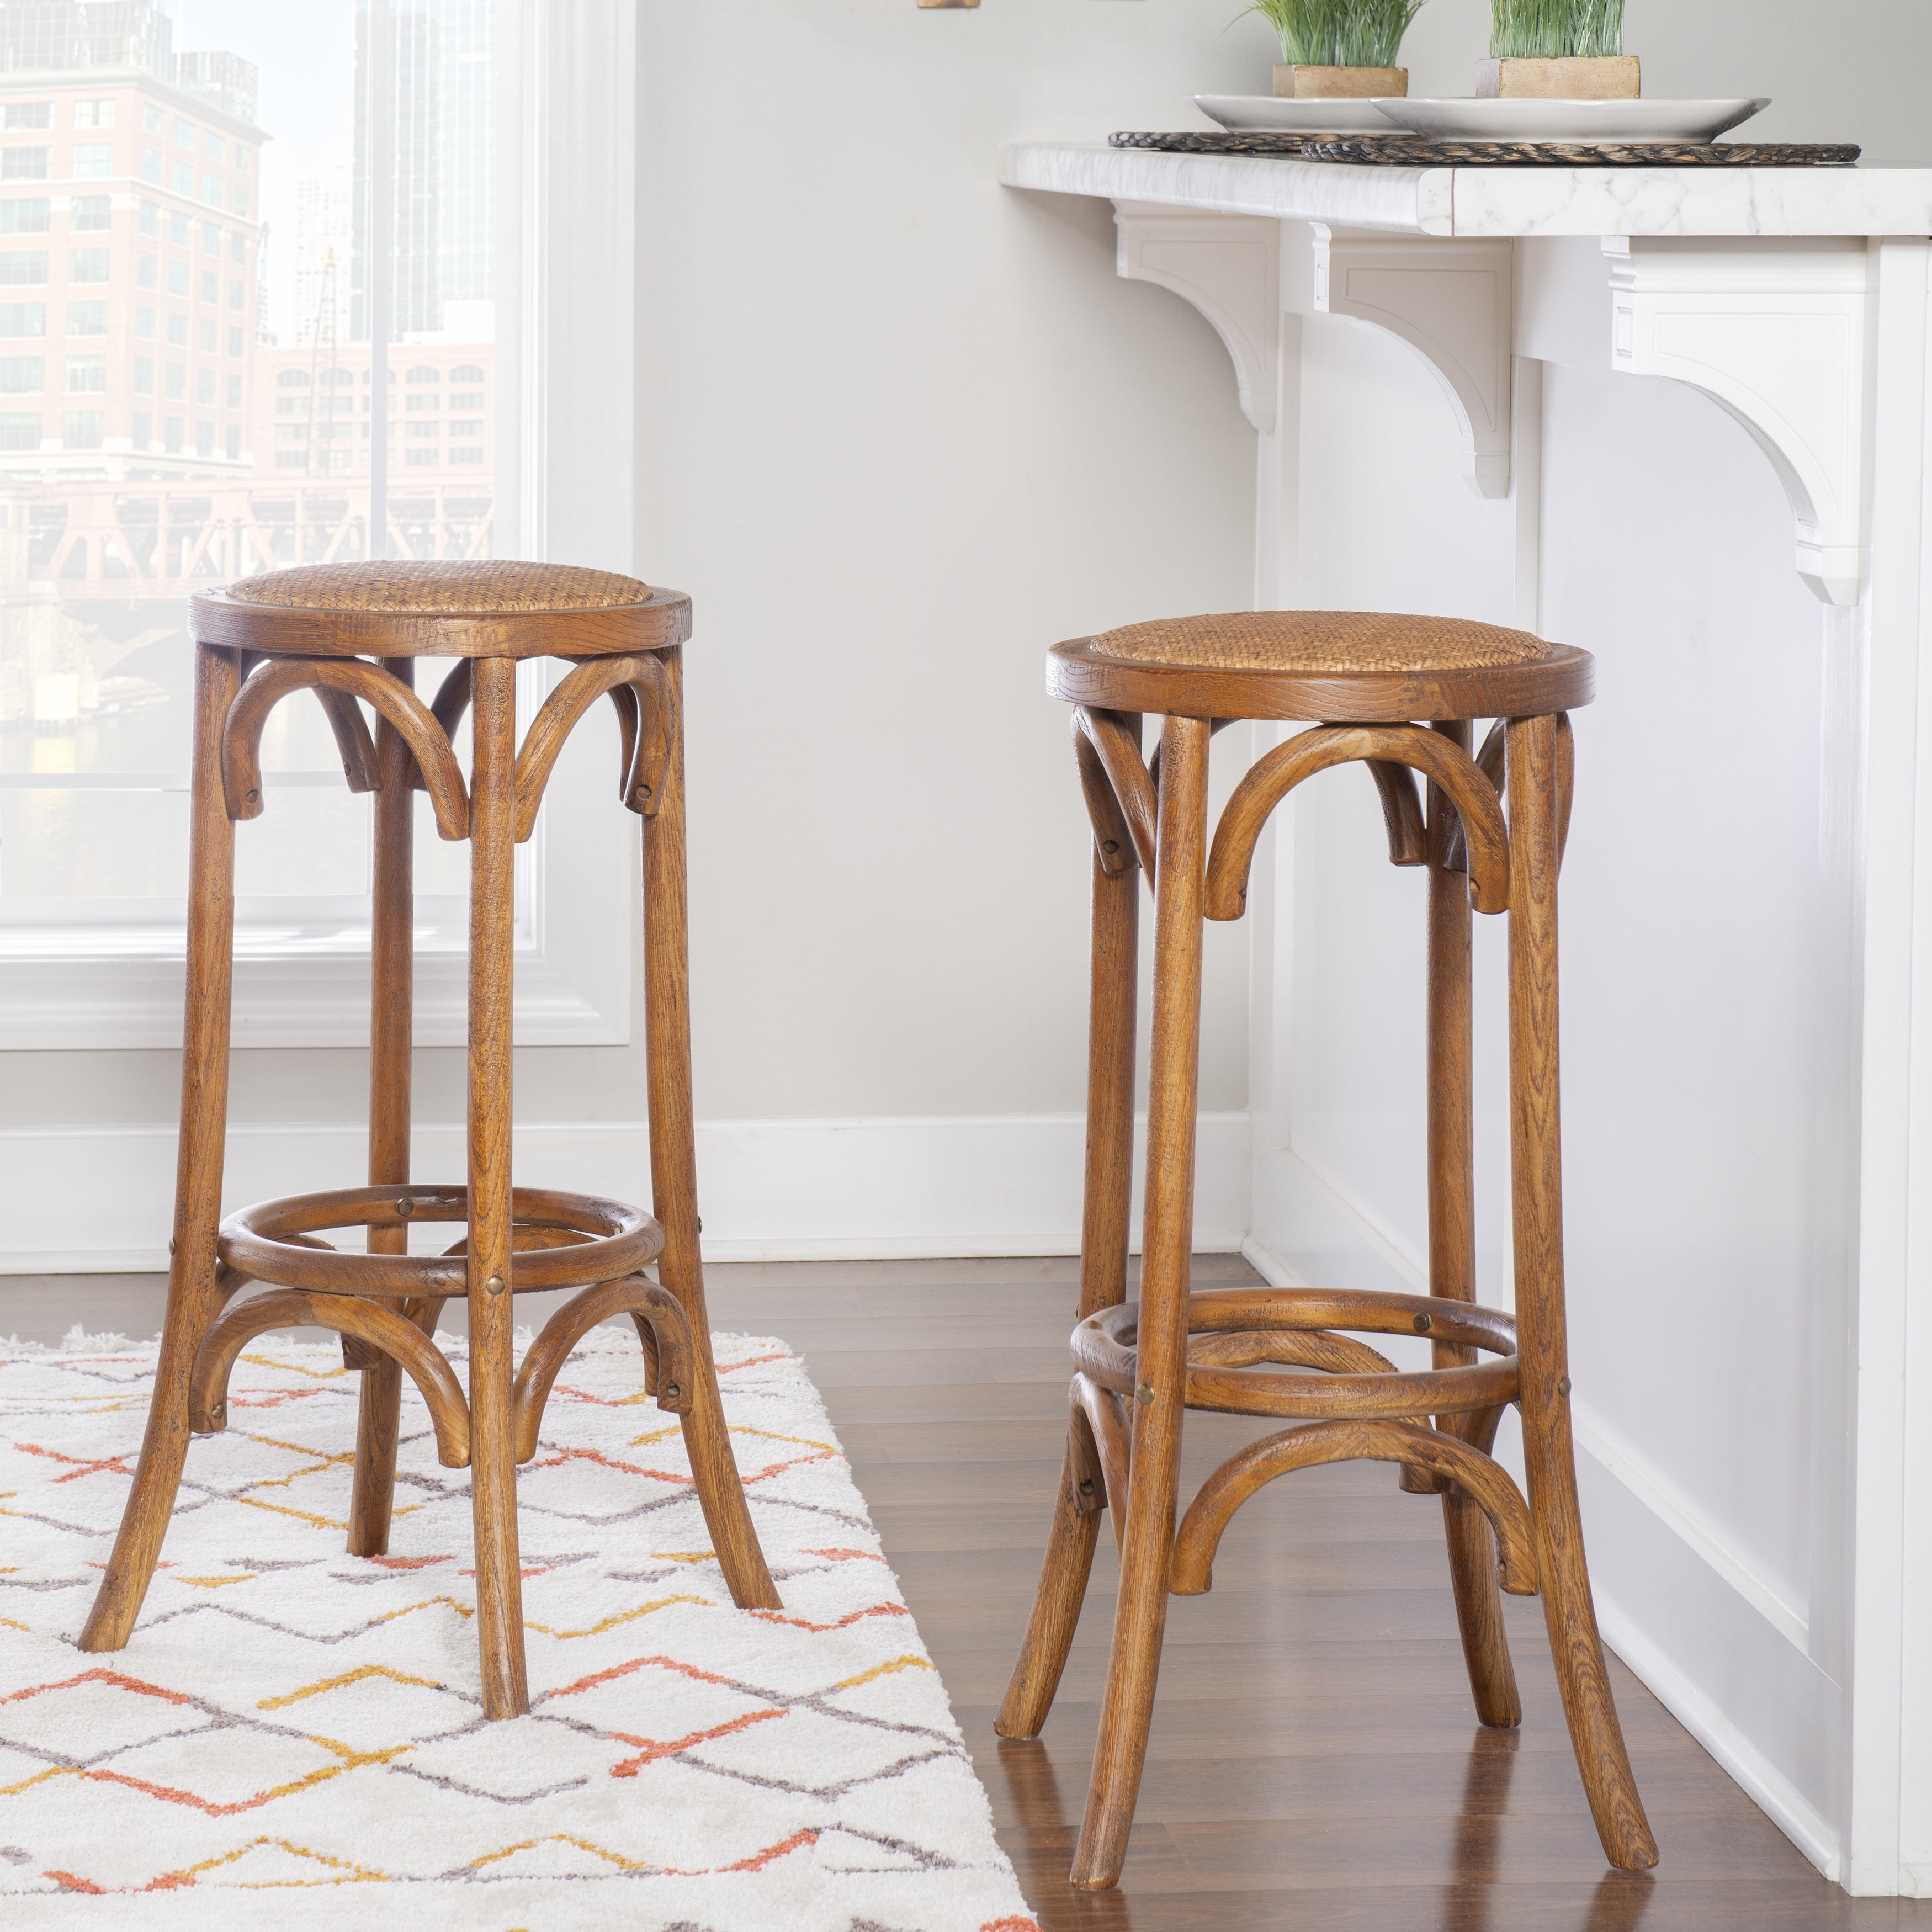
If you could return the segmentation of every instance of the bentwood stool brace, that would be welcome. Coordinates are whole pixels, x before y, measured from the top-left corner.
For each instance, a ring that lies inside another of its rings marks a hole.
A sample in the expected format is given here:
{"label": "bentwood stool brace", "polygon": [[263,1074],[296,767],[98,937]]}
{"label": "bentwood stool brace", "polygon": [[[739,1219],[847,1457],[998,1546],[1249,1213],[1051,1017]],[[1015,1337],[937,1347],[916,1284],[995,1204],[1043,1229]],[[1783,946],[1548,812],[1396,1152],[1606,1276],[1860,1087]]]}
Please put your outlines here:
{"label": "bentwood stool brace", "polygon": [[[1374,614],[1278,612],[1151,622],[1054,647],[1048,689],[1072,704],[1075,745],[1095,838],[1089,1110],[1081,1294],[1066,1459],[1030,1625],[996,1726],[1009,1739],[1038,1736],[1070,1654],[1104,1508],[1120,1551],[1121,1573],[1101,1726],[1071,1880],[1087,1888],[1114,1885],[1124,1858],[1146,1748],[1168,1594],[1206,1592],[1217,1544],[1239,1505],[1268,1481],[1297,1468],[1359,1458],[1398,1464],[1403,1490],[1441,1494],[1462,1640],[1480,1721],[1512,1728],[1522,1716],[1498,1593],[1541,1594],[1572,1742],[1603,1846],[1613,1865],[1642,1869],[1657,1860],[1612,1700],[1586,1571],[1575,1480],[1565,1336],[1558,1098],[1557,881],[1570,801],[1573,744],[1566,713],[1594,695],[1594,661],[1585,652],[1480,624]],[[1319,1287],[1190,1292],[1203,919],[1239,918],[1258,836],[1292,789],[1332,765],[1364,762],[1379,790],[1393,862],[1427,869],[1429,1294]],[[1471,907],[1508,915],[1515,1320],[1474,1302]],[[1156,920],[1142,1275],[1138,1304],[1125,1304],[1133,1106],[1138,876],[1154,882]],[[1176,1526],[1180,1432],[1189,1408],[1294,1422],[1238,1453],[1208,1478]],[[1316,721],[1259,759],[1234,790],[1209,843],[1206,770],[1211,731],[1234,719]],[[1521,1410],[1528,1499],[1489,1453],[1505,1406]],[[1400,1373],[1363,1334],[1429,1336],[1434,1366]],[[1154,760],[1142,755],[1142,714],[1165,718]],[[1473,757],[1472,721],[1496,721]]]}
{"label": "bentwood stool brace", "polygon": [[[520,562],[320,565],[268,574],[193,599],[196,697],[181,1136],[166,1322],[154,1395],[136,1476],[105,1578],[80,1642],[94,1652],[125,1646],[158,1561],[191,1435],[221,1430],[232,1362],[254,1336],[294,1324],[334,1329],[362,1381],[347,1548],[364,1557],[387,1551],[404,1372],[428,1405],[441,1463],[471,1469],[484,1711],[494,1719],[527,1709],[515,1502],[515,1467],[533,1456],[550,1386],[576,1341],[598,1321],[628,1312],[644,1344],[646,1384],[681,1421],[698,1495],[729,1588],[741,1607],[779,1603],[751,1524],[719,1402],[700,1268],[691,1094],[680,646],[689,634],[689,599],[608,573]],[[276,1200],[220,1220],[230,1036],[236,823],[263,811],[260,744],[270,710],[298,691],[314,690],[329,717],[351,790],[375,792],[369,1186]],[[593,1197],[512,1187],[511,1168],[513,846],[530,836],[548,776],[573,726],[608,696],[622,730],[622,800],[642,818],[650,1140],[655,1214]],[[418,1184],[410,1176],[414,788],[427,789],[440,836],[471,844],[466,1185]],[[573,662],[518,746],[514,700],[517,661],[547,655]],[[555,1314],[513,1374],[513,1294],[582,1288]],[[470,1397],[430,1339],[446,1298],[467,1298]],[[440,1256],[408,1253],[408,1228],[416,1222],[461,1223],[464,1237]],[[412,688],[418,656],[457,658],[431,705]],[[450,740],[466,709],[472,712],[472,772],[466,786]],[[336,1228],[367,1228],[366,1252],[344,1252],[318,1237]],[[251,1280],[268,1292],[224,1306]]]}

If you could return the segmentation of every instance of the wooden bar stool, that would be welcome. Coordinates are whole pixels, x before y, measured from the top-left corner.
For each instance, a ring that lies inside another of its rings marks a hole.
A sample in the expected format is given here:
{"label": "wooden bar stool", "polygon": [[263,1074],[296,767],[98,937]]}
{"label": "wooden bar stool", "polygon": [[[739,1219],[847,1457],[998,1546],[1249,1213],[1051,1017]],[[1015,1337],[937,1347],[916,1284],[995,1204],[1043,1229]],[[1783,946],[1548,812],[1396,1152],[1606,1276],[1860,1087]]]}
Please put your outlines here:
{"label": "wooden bar stool", "polygon": [[[1012,1740],[1037,1736],[1063,1673],[1084,1597],[1102,1507],[1111,1511],[1121,1573],[1101,1727],[1071,1882],[1094,1889],[1118,1880],[1142,1775],[1168,1596],[1206,1592],[1216,1545],[1239,1504],[1278,1474],[1361,1458],[1399,1464],[1404,1490],[1442,1493],[1455,1599],[1478,1714],[1484,1725],[1514,1727],[1521,1714],[1498,1593],[1541,1594],[1571,1740],[1605,1852],[1616,1867],[1649,1868],[1658,1853],[1631,1774],[1607,1678],[1588,1580],[1576,1490],[1565,1337],[1558,1100],[1557,880],[1570,806],[1573,752],[1567,712],[1594,695],[1594,660],[1525,634],[1470,622],[1372,614],[1276,611],[1146,623],[1053,648],[1048,689],[1073,704],[1076,748],[1095,838],[1089,1112],[1081,1292],[1068,1450],[1031,1622],[995,1728]],[[1332,765],[1365,762],[1379,790],[1394,862],[1428,868],[1428,1296],[1317,1287],[1190,1292],[1203,918],[1239,918],[1257,838],[1271,812],[1298,784]],[[1509,916],[1510,1072],[1516,1319],[1474,1303],[1470,907]],[[1154,879],[1156,922],[1142,1275],[1138,1304],[1125,1304],[1132,1119],[1138,871]],[[1297,1421],[1223,1463],[1175,1522],[1183,1415],[1188,1408]],[[1235,719],[1320,721],[1261,758],[1234,790],[1209,845],[1206,771],[1211,731]],[[1489,1452],[1507,1404],[1520,1406],[1528,1480],[1528,1502]],[[1430,1336],[1434,1367],[1407,1373],[1347,1331]],[[1151,765],[1142,758],[1142,714],[1166,719]],[[1471,721],[1496,721],[1472,758]]]}
{"label": "wooden bar stool", "polygon": [[[80,1641],[91,1652],[126,1645],[158,1558],[191,1435],[220,1432],[232,1364],[250,1339],[273,1328],[317,1324],[340,1334],[346,1363],[362,1372],[348,1550],[370,1557],[387,1550],[404,1371],[428,1404],[442,1464],[471,1468],[484,1711],[494,1719],[526,1710],[514,1469],[533,1456],[550,1385],[577,1340],[598,1321],[626,1312],[636,1321],[658,1406],[679,1414],[704,1517],[734,1599],[742,1607],[779,1604],[751,1522],[719,1402],[700,1268],[691,1091],[680,646],[689,634],[689,598],[603,572],[501,561],[318,566],[280,571],[194,598],[196,688],[182,1108],[167,1306],[157,1378],[138,1468],[105,1578]],[[369,1186],[268,1202],[220,1220],[232,976],[235,822],[263,811],[260,746],[268,712],[287,695],[314,689],[330,718],[350,788],[375,796]],[[512,1187],[511,1166],[513,846],[530,837],[553,765],[576,722],[608,694],[623,734],[622,800],[642,817],[650,1140],[655,1214],[590,1197]],[[471,843],[467,1185],[416,1184],[410,1175],[412,960],[412,788],[427,789],[441,837]],[[517,661],[547,655],[573,662],[518,746],[514,698]],[[513,1294],[571,1287],[585,1290],[557,1311],[513,1375]],[[446,1298],[466,1296],[470,1336],[469,1400],[430,1336]],[[410,1225],[461,1222],[464,1236],[440,1256],[407,1253]],[[458,658],[430,706],[412,688],[416,656]],[[467,786],[449,741],[466,708],[472,711],[472,768]],[[367,1228],[365,1253],[344,1252],[317,1238],[322,1230]],[[268,1291],[222,1309],[250,1281]]]}

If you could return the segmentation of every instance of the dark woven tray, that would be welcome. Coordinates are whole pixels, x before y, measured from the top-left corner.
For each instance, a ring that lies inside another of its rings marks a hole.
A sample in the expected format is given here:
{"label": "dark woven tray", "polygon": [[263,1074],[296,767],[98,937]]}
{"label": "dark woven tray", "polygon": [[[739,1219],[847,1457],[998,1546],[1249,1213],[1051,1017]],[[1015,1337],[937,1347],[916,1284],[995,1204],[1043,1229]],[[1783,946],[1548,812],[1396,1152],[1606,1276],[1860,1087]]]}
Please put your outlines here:
{"label": "dark woven tray", "polygon": [[1113,147],[1171,152],[1276,156],[1363,165],[1405,166],[1849,166],[1857,162],[1862,150],[1856,145],[1730,142],[1664,144],[1434,142],[1408,135],[1322,140],[1289,133],[1260,131],[1236,133],[1116,133],[1109,138]]}

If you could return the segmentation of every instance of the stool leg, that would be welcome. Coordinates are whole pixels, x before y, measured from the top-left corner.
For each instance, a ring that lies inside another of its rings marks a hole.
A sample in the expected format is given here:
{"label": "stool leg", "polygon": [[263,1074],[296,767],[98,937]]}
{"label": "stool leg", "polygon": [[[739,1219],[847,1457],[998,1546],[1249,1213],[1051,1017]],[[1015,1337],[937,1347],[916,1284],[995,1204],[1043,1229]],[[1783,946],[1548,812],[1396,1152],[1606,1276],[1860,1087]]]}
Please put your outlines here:
{"label": "stool leg", "polygon": [[474,664],[471,823],[472,861],[468,1067],[468,1294],[472,1496],[478,1634],[484,1714],[492,1719],[516,1716],[528,1710],[521,1608],[512,1409],[512,1190],[514,661],[482,657]]}
{"label": "stool leg", "polygon": [[1547,716],[1510,721],[1508,746],[1510,875],[1509,926],[1512,1170],[1522,1420],[1532,1517],[1536,1529],[1546,1620],[1573,1745],[1600,1838],[1611,1864],[1624,1869],[1643,1869],[1657,1863],[1657,1848],[1634,1784],[1604,1664],[1588,1576],[1574,1469],[1564,1314],[1558,1081],[1556,718]]}
{"label": "stool leg", "polygon": [[1112,1647],[1087,1807],[1070,1877],[1076,1887],[1099,1890],[1117,1882],[1124,1858],[1143,1766],[1166,1616],[1184,1406],[1198,1065],[1208,722],[1180,717],[1166,720],[1162,748],[1146,1201],[1130,1476]]}
{"label": "stool leg", "polygon": [[176,1498],[190,1436],[187,1390],[195,1355],[224,1299],[215,1287],[226,1108],[232,974],[234,830],[224,793],[220,758],[221,733],[240,681],[235,657],[219,650],[197,646],[182,1099],[171,1260],[162,1343],[140,1461],[105,1576],[78,1642],[83,1652],[116,1651],[127,1644],[156,1564]]}
{"label": "stool leg", "polygon": [[[378,721],[376,742],[380,788],[374,799],[368,1178],[372,1184],[405,1186],[410,1178],[412,1017],[413,760],[400,733],[386,718]],[[380,1355],[362,1371],[347,1548],[350,1554],[368,1557],[386,1554],[390,1533],[403,1372],[394,1359]],[[370,1253],[400,1254],[408,1250],[406,1226],[371,1227],[366,1246]],[[413,686],[413,661],[392,660],[386,668],[401,682]]]}
{"label": "stool leg", "polygon": [[[697,1204],[688,1001],[688,914],[682,701],[674,706],[674,738],[659,810],[643,820],[644,962],[650,1136],[654,1214],[665,1235],[658,1277],[682,1306],[690,1329],[693,1354],[691,1409],[682,1418],[682,1434],[706,1528],[734,1602],[741,1609],[782,1606],[752,1525],[719,1396],[703,1282]],[[681,652],[673,650],[662,655],[674,691],[681,695]]]}
{"label": "stool leg", "polygon": [[[1428,793],[1428,1192],[1430,1294],[1468,1302],[1475,1299],[1471,915],[1466,874],[1445,866],[1455,814],[1446,795],[1432,784]],[[1478,1718],[1484,1725],[1506,1728],[1520,1724],[1521,1705],[1503,1624],[1496,1547],[1488,1520],[1466,1492],[1452,1485],[1442,1495],[1444,1527],[1460,1634]],[[1474,1348],[1438,1342],[1432,1348],[1438,1370],[1475,1362]],[[1466,752],[1471,739],[1468,724],[1455,722],[1434,727]],[[1461,1433],[1464,1418],[1443,1418],[1438,1426]]]}
{"label": "stool leg", "polygon": [[[1088,1118],[1078,1317],[1124,1301],[1130,1224],[1138,905],[1143,874],[1136,864],[1111,874],[1094,856]],[[1073,1449],[1069,1444],[1030,1624],[994,1727],[998,1736],[1018,1741],[1036,1737],[1052,1706],[1078,1624],[1097,1538],[1098,1515],[1079,1508]]]}

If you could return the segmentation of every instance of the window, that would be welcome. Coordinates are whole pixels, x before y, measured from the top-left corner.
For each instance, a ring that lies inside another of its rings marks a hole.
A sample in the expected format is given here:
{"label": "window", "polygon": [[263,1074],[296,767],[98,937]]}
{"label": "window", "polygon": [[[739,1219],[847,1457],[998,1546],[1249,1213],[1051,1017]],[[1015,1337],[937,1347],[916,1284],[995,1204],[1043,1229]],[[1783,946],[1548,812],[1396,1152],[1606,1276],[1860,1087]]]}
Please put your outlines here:
{"label": "window", "polygon": [[173,246],[186,249],[190,244],[191,224],[188,217],[183,214],[174,213],[170,217],[170,240]]}
{"label": "window", "polygon": [[406,465],[412,466],[433,466],[441,463],[441,452],[437,449],[410,448],[405,453]]}
{"label": "window", "polygon": [[174,136],[177,146],[191,148],[194,145],[196,130],[193,123],[178,118],[174,124]]}
{"label": "window", "polygon": [[44,303],[0,303],[0,337],[40,337],[46,334],[46,306]]}
{"label": "window", "polygon": [[486,370],[478,365],[466,364],[457,366],[450,371],[449,380],[452,383],[482,383],[487,380]]}
{"label": "window", "polygon": [[168,286],[170,294],[185,298],[190,292],[190,280],[189,268],[186,263],[175,262],[170,264]]}
{"label": "window", "polygon": [[242,453],[242,432],[239,425],[230,424],[225,430],[226,453],[230,460],[239,460]]}
{"label": "window", "polygon": [[280,372],[276,378],[278,386],[286,388],[306,388],[310,386],[310,379],[307,371],[297,368],[286,368]]}
{"label": "window", "polygon": [[441,372],[436,368],[427,365],[416,365],[409,369],[406,380],[410,385],[438,384],[442,380]]}
{"label": "window", "polygon": [[155,386],[155,365],[152,358],[136,358],[134,365],[134,391],[138,395],[153,395]]}
{"label": "window", "polygon": [[115,127],[116,104],[112,98],[76,101],[74,125],[79,129],[107,129]]}
{"label": "window", "polygon": [[70,356],[65,360],[65,391],[70,394],[104,393],[107,386],[107,359],[104,355]]}
{"label": "window", "polygon": [[112,205],[110,196],[101,195],[73,197],[70,205],[70,226],[76,230],[105,231],[111,227]]}
{"label": "window", "polygon": [[440,422],[412,422],[405,425],[406,435],[412,439],[433,438],[438,436],[442,430]]}
{"label": "window", "polygon": [[194,193],[196,181],[195,170],[190,164],[178,161],[175,164],[172,172],[172,184],[175,193],[191,198]]}
{"label": "window", "polygon": [[0,151],[0,179],[20,180],[50,178],[51,149],[46,147],[17,147]]}
{"label": "window", "polygon": [[155,334],[156,312],[152,307],[142,306],[136,308],[135,313],[135,332],[137,337],[144,339],[152,339]]}
{"label": "window", "polygon": [[110,280],[110,250],[105,248],[89,248],[70,250],[68,280],[75,284],[105,284]]}
{"label": "window", "polygon": [[152,418],[150,413],[136,412],[132,417],[133,430],[132,440],[137,451],[149,448],[152,439]]}
{"label": "window", "polygon": [[136,260],[136,286],[142,289],[155,289],[158,284],[158,258],[152,254],[143,253],[138,255]]}
{"label": "window", "polygon": [[0,394],[13,395],[40,394],[44,387],[44,359],[38,356],[0,357]]}
{"label": "window", "polygon": [[218,162],[226,159],[226,145],[222,137],[213,130],[205,132],[203,152],[206,157]]}
{"label": "window", "polygon": [[253,151],[238,143],[234,151],[233,165],[238,172],[246,173],[250,172],[252,168]]}
{"label": "window", "polygon": [[155,237],[159,236],[160,211],[158,204],[146,200],[140,202],[138,210],[138,231],[142,236]]}
{"label": "window", "polygon": [[200,298],[206,302],[218,302],[220,298],[221,283],[220,275],[212,272],[203,271],[200,278]]}
{"label": "window", "polygon": [[187,370],[184,365],[171,362],[166,365],[164,374],[166,396],[168,399],[185,400],[187,397]]}
{"label": "window", "polygon": [[448,398],[448,406],[453,410],[482,410],[485,406],[485,397],[480,392],[452,393]]}
{"label": "window", "polygon": [[238,216],[247,217],[250,211],[250,198],[248,189],[243,184],[238,183],[233,188],[231,204],[232,212]]}
{"label": "window", "polygon": [[243,405],[244,387],[242,377],[238,374],[230,374],[226,380],[226,406],[232,410],[239,410]]}
{"label": "window", "polygon": [[247,305],[247,284],[239,279],[231,279],[229,286],[229,306],[232,310],[244,310]]}
{"label": "window", "polygon": [[231,259],[237,264],[245,266],[248,260],[248,238],[239,232],[231,235],[230,248]]}
{"label": "window", "polygon": [[48,252],[44,249],[11,251],[0,254],[0,285],[26,286],[44,285],[47,282]]}
{"label": "window", "polygon": [[215,427],[212,422],[200,422],[196,424],[196,454],[204,458],[212,458],[215,453]]}
{"label": "window", "polygon": [[216,404],[218,398],[218,379],[214,371],[204,368],[196,370],[196,400],[201,405],[212,406]]}
{"label": "window", "polygon": [[306,452],[303,451],[278,451],[276,454],[275,461],[277,468],[301,470],[307,469],[308,460]]}
{"label": "window", "polygon": [[0,413],[0,450],[13,452],[38,450],[42,438],[42,420],[39,414]]}
{"label": "window", "polygon": [[410,411],[436,410],[442,407],[442,397],[439,394],[411,394],[406,400],[406,409]]}
{"label": "window", "polygon": [[4,107],[4,128],[8,132],[52,129],[52,108],[51,102],[32,103],[10,102]]}
{"label": "window", "polygon": [[203,176],[203,200],[207,205],[220,209],[224,204],[224,184],[220,177],[211,174]]}
{"label": "window", "polygon": [[449,463],[460,464],[479,464],[482,462],[484,452],[480,447],[454,448],[447,452]]}
{"label": "window", "polygon": [[46,199],[0,200],[0,234],[47,232],[50,227],[50,202]]}
{"label": "window", "polygon": [[157,185],[160,184],[164,180],[164,158],[160,150],[143,147],[141,155],[140,175],[142,180]]}
{"label": "window", "polygon": [[300,422],[276,424],[276,437],[278,441],[307,442],[310,433],[307,425]]}
{"label": "window", "polygon": [[232,357],[240,357],[244,352],[244,333],[241,328],[231,326],[228,332],[227,353]]}
{"label": "window", "polygon": [[166,116],[160,107],[150,104],[144,106],[142,118],[142,130],[148,134],[159,135],[165,133]]}
{"label": "window", "polygon": [[217,353],[218,345],[218,330],[217,324],[210,320],[203,320],[199,323],[196,332],[197,346],[202,352],[209,354]]}
{"label": "window", "polygon": [[218,257],[220,253],[222,231],[218,224],[206,222],[202,225],[203,253]]}
{"label": "window", "polygon": [[449,434],[453,437],[478,437],[483,434],[483,424],[480,420],[470,419],[452,419],[448,425]]}
{"label": "window", "polygon": [[167,320],[166,338],[170,345],[185,347],[189,340],[188,318],[184,315],[171,313]]}
{"label": "window", "polygon": [[184,446],[184,421],[182,418],[170,416],[164,419],[164,448],[169,454],[181,454]]}
{"label": "window", "polygon": [[88,299],[68,302],[65,333],[70,336],[105,336],[107,333],[107,304],[105,300]]}
{"label": "window", "polygon": [[62,416],[62,439],[64,447],[70,450],[98,450],[104,446],[105,413],[99,410],[66,411]]}
{"label": "window", "polygon": [[113,150],[111,144],[76,144],[72,151],[72,172],[74,178],[81,179],[103,178],[112,175]]}
{"label": "window", "polygon": [[276,406],[278,414],[293,416],[306,416],[309,412],[308,399],[299,397],[284,397],[278,399]]}

